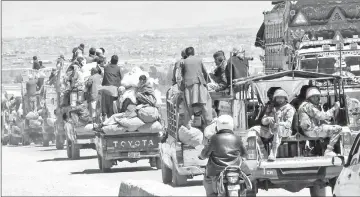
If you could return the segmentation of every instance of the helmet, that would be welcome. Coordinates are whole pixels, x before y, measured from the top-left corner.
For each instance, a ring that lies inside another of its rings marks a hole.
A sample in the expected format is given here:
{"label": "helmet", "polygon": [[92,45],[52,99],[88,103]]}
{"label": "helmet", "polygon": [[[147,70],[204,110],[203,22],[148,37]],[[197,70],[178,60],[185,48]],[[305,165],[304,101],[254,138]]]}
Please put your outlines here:
{"label": "helmet", "polygon": [[275,97],[285,97],[288,101],[288,95],[285,90],[284,90],[280,88],[278,89],[274,92],[273,99],[275,99]]}
{"label": "helmet", "polygon": [[120,86],[118,89],[118,93],[123,94],[125,90],[125,87],[124,86]]}
{"label": "helmet", "polygon": [[217,120],[216,125],[218,131],[225,130],[233,130],[234,128],[233,118],[229,115],[223,115],[219,116]]}
{"label": "helmet", "polygon": [[321,94],[319,90],[315,87],[311,87],[307,89],[306,95],[306,99],[310,98],[311,97],[316,95],[320,96]]}

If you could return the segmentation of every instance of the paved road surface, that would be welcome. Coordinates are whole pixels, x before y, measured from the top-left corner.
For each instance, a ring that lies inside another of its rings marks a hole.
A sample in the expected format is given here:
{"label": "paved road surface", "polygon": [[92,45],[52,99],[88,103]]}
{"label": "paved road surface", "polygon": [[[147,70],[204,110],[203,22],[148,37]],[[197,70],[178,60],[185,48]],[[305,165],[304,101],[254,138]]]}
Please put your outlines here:
{"label": "paved road surface", "polygon": [[[82,159],[74,161],[67,159],[65,150],[56,150],[54,145],[46,148],[33,145],[22,147],[2,146],[2,195],[7,196],[11,195],[18,196],[71,196],[114,196],[118,195],[118,191],[121,181],[126,179],[141,180],[152,180],[161,182],[161,171],[151,168],[146,160],[131,164],[127,162],[123,162],[114,167],[113,172],[109,173],[101,173],[98,169],[96,154],[95,150],[81,150]],[[205,195],[205,191],[201,185],[202,176],[198,176],[195,180],[190,181],[189,186],[181,188],[176,188],[182,193],[185,191],[193,195]],[[259,190],[258,196],[310,196],[307,188],[295,194],[279,189],[268,191]],[[328,188],[327,194],[330,195],[330,189]]]}

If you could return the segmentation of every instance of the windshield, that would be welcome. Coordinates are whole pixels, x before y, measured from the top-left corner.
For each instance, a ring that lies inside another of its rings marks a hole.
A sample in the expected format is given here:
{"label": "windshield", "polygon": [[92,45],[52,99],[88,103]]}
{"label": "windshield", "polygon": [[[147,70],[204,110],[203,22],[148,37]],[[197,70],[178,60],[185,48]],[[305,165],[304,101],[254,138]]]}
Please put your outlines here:
{"label": "windshield", "polygon": [[[324,73],[329,74],[333,74],[340,71],[339,70],[340,66],[337,65],[341,64],[336,60],[338,59],[333,57],[321,58],[316,58],[316,55],[308,55],[310,56],[305,56],[305,59],[301,60],[301,65],[300,69],[306,71]],[[350,72],[352,74],[358,76],[360,76],[360,70],[359,66],[360,62],[360,57],[358,56],[346,56],[348,57],[343,57],[343,62],[341,62],[342,66],[342,71]]]}

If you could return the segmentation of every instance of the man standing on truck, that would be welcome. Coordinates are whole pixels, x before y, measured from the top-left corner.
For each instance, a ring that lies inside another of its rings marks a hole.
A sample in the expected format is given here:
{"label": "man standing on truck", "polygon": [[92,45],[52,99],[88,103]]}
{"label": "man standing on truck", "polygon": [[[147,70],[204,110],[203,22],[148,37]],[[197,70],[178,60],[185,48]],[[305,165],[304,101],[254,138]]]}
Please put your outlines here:
{"label": "man standing on truck", "polygon": [[195,51],[193,47],[188,47],[186,50],[186,55],[188,56],[184,61],[183,78],[185,86],[184,94],[185,96],[185,101],[188,109],[188,113],[186,113],[185,120],[185,126],[189,129],[191,128],[190,123],[191,117],[194,113],[194,107],[198,107],[201,108],[202,115],[205,122],[205,127],[211,123],[212,119],[212,115],[211,111],[207,111],[206,104],[207,103],[209,94],[206,85],[206,79],[208,79],[208,75],[205,69],[201,58],[195,56]]}
{"label": "man standing on truck", "polygon": [[35,70],[39,70],[40,68],[40,64],[39,64],[37,56],[33,56],[33,69]]}
{"label": "man standing on truck", "polygon": [[94,60],[96,57],[95,52],[96,54],[96,49],[92,47],[89,49],[89,56],[87,57],[85,57],[87,65],[89,63],[95,62],[94,61]]}
{"label": "man standing on truck", "polygon": [[233,56],[229,58],[228,62],[227,63],[226,69],[225,71],[228,84],[229,86],[231,83],[231,66],[232,68],[232,79],[235,80],[233,79],[243,78],[248,76],[248,71],[249,67],[248,62],[244,55],[246,53],[245,52],[241,47],[240,49],[234,48],[232,52]]}
{"label": "man standing on truck", "polygon": [[340,103],[336,102],[334,106],[326,112],[322,111],[320,104],[320,99],[321,93],[317,87],[311,87],[307,89],[306,96],[306,100],[300,106],[298,111],[299,113],[300,125],[305,135],[309,137],[320,137],[324,138],[326,137],[330,137],[330,140],[326,150],[324,153],[325,156],[336,156],[336,154],[333,150],[335,145],[340,137],[341,131],[342,131],[342,127],[338,125],[323,124],[324,121],[327,121],[334,117],[334,111],[340,109]]}
{"label": "man standing on truck", "polygon": [[220,174],[227,166],[232,165],[239,165],[242,163],[241,169],[249,176],[250,172],[245,163],[246,162],[241,162],[242,157],[246,157],[246,150],[242,142],[241,138],[233,133],[234,125],[232,116],[226,115],[222,115],[218,117],[216,124],[217,133],[211,137],[208,144],[204,148],[201,152],[199,159],[204,159],[209,158],[206,166],[206,170],[203,181],[204,187],[206,191],[206,196],[218,196],[217,181]]}
{"label": "man standing on truck", "polygon": [[88,100],[90,104],[91,117],[95,118],[95,116],[96,104],[99,99],[98,96],[98,92],[99,88],[101,85],[101,80],[102,76],[100,75],[98,69],[100,68],[92,68],[91,71],[91,75],[85,84],[89,93],[90,93],[89,96]]}
{"label": "man standing on truck", "polygon": [[[118,56],[114,54],[111,58],[110,64],[106,65],[104,68],[104,74],[102,84],[104,86],[114,86],[118,88],[121,84],[122,76],[120,66],[118,66]],[[113,109],[113,100],[114,102],[117,98],[109,95],[103,95],[102,98],[102,112],[104,116],[106,114],[108,118],[112,115],[114,114]]]}
{"label": "man standing on truck", "polygon": [[[274,93],[273,97],[273,101],[274,106],[267,108],[264,116],[261,121],[264,126],[258,134],[260,137],[267,138],[271,138],[273,135],[272,146],[268,159],[268,161],[276,161],[277,150],[280,145],[282,137],[289,137],[292,133],[291,127],[295,112],[295,108],[288,103],[288,95],[283,89],[279,88]],[[264,149],[260,151],[264,153]],[[263,146],[259,148],[264,148]],[[262,140],[257,140],[260,141]]]}
{"label": "man standing on truck", "polygon": [[181,51],[181,59],[175,63],[174,68],[172,70],[172,85],[173,85],[177,84],[176,71],[179,67],[180,70],[182,68],[184,63],[184,59],[188,58],[187,57],[185,50],[185,49]]}
{"label": "man standing on truck", "polygon": [[225,90],[228,86],[228,84],[227,79],[225,74],[226,64],[226,59],[223,51],[219,51],[215,53],[214,52],[213,56],[216,66],[217,66],[213,73],[210,74],[215,83],[209,83],[208,86],[211,90],[218,92],[219,91]]}

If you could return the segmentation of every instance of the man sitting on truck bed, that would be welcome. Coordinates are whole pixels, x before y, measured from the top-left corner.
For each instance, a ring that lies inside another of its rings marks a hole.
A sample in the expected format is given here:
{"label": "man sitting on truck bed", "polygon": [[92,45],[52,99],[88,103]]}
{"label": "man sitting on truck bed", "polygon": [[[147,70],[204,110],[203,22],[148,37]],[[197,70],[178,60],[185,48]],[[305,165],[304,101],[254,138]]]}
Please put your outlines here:
{"label": "man sitting on truck bed", "polygon": [[317,87],[309,87],[306,93],[306,100],[300,106],[298,112],[299,113],[300,125],[305,135],[309,137],[320,137],[324,138],[326,137],[330,137],[330,141],[324,154],[326,156],[336,156],[335,152],[333,151],[334,147],[338,140],[340,136],[341,130],[342,132],[342,127],[338,125],[334,125],[324,124],[324,121],[329,120],[334,117],[334,111],[340,108],[340,103],[336,102],[332,108],[326,112],[322,111],[320,104],[320,99],[321,93]]}
{"label": "man sitting on truck bed", "polygon": [[[281,88],[276,90],[273,96],[274,103],[274,107],[269,107],[265,113],[265,114],[261,121],[263,125],[268,127],[262,127],[258,134],[262,137],[270,139],[273,134],[272,147],[268,159],[270,161],[276,161],[277,150],[281,142],[281,137],[289,137],[292,132],[291,128],[293,119],[295,112],[295,108],[288,103],[288,94]],[[264,150],[264,146],[261,147],[262,148],[261,152],[265,152]]]}

